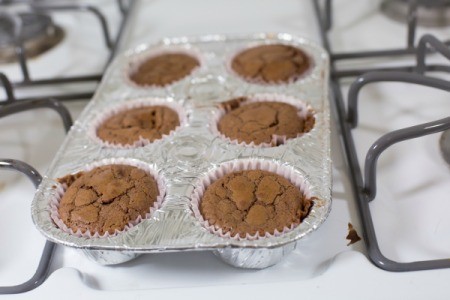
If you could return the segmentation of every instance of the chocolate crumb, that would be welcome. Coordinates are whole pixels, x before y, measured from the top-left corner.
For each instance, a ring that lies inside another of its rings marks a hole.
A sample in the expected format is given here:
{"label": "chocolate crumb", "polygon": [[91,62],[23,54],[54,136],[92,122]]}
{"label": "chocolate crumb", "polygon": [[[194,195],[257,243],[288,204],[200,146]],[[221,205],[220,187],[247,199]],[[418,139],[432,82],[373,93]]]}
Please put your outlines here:
{"label": "chocolate crumb", "polygon": [[[65,184],[68,187],[70,187],[75,180],[76,180],[84,174],[84,172],[78,172],[78,173],[66,175],[66,176],[56,179],[57,182],[63,185]],[[56,189],[56,186],[55,187]]]}
{"label": "chocolate crumb", "polygon": [[243,103],[248,100],[247,99],[246,97],[240,97],[236,98],[220,103],[220,107],[226,111],[224,112],[228,112],[238,108],[241,104],[242,103]]}
{"label": "chocolate crumb", "polygon": [[346,238],[350,242],[346,245],[348,246],[353,244],[361,240],[361,239],[351,223],[348,223],[348,234]]}

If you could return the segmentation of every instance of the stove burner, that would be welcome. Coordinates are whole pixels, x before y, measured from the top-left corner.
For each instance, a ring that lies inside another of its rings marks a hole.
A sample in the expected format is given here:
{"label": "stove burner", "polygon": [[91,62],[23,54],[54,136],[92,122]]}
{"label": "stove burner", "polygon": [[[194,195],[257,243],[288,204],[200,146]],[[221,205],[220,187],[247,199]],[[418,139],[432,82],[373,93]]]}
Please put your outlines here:
{"label": "stove burner", "polygon": [[390,18],[404,23],[408,21],[410,6],[416,4],[417,8],[416,15],[418,24],[427,27],[442,27],[450,25],[450,0],[417,0],[413,1],[407,0],[385,0],[381,5],[381,10]]}
{"label": "stove burner", "polygon": [[21,13],[23,14],[11,15],[0,15],[0,63],[13,62],[17,60],[17,57],[15,49],[17,45],[16,31],[20,30],[19,38],[22,42],[27,57],[34,57],[50,49],[60,42],[64,38],[64,33],[62,29],[54,24],[52,20],[49,16],[43,14],[29,13]]}

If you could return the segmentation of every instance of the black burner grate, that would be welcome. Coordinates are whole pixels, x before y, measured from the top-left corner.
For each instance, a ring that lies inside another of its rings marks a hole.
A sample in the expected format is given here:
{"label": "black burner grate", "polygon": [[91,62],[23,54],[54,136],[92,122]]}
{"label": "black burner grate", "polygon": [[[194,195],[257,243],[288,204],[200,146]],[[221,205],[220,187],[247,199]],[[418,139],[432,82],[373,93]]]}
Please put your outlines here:
{"label": "black burner grate", "polygon": [[[102,30],[103,40],[110,53],[107,63],[108,64],[116,54],[121,40],[124,29],[135,6],[136,0],[116,0],[118,9],[122,15],[122,18],[116,38],[112,38],[109,31],[108,20],[100,10],[96,7],[91,5],[75,4],[62,4],[43,2],[36,1],[26,2],[29,9],[41,15],[52,12],[56,13],[60,11],[78,12],[91,14],[98,19],[98,23]],[[10,26],[15,27],[11,30],[14,34],[15,45],[14,54],[19,63],[23,79],[11,84],[16,88],[24,88],[32,86],[41,86],[67,84],[74,84],[82,82],[98,82],[102,79],[102,74],[93,74],[81,76],[61,77],[35,80],[29,72],[28,64],[28,60],[25,54],[27,49],[21,38],[20,22],[17,16],[13,18],[9,17],[9,25],[4,25],[6,31],[11,32]],[[35,100],[41,98],[54,98],[63,101],[88,99],[92,97],[94,91],[86,91],[79,93],[70,93],[62,95],[44,95],[37,98],[33,97],[29,98],[22,98],[17,100]],[[0,105],[5,102],[0,99]],[[2,4],[0,1],[0,8]]]}
{"label": "black burner grate", "polygon": [[[41,22],[35,27],[34,18],[26,14],[12,16],[0,13],[0,40],[0,48],[11,41],[15,42],[14,53],[19,60],[23,76],[23,81],[11,83],[5,75],[0,72],[0,85],[5,89],[6,99],[0,100],[0,118],[33,109],[47,108],[56,111],[62,119],[64,128],[67,133],[72,125],[72,119],[68,110],[58,100],[90,99],[94,93],[88,92],[83,92],[75,94],[66,94],[55,97],[47,96],[24,98],[20,99],[15,96],[14,90],[23,87],[41,85],[66,84],[89,81],[99,81],[103,74],[95,74],[86,76],[37,80],[33,80],[28,71],[26,52],[26,41],[28,37],[34,36],[42,31],[48,31],[51,20],[44,17]],[[39,16],[45,16],[44,12],[53,11],[79,11],[91,13],[97,17],[102,28],[104,41],[110,52],[109,63],[116,53],[123,31],[136,0],[117,0],[118,8],[122,14],[122,20],[117,37],[113,40],[109,35],[107,20],[99,10],[93,6],[73,5],[59,5],[45,6],[26,1],[19,2],[27,2],[34,11],[40,11]],[[14,294],[27,292],[41,285],[46,279],[55,245],[48,240],[44,247],[40,261],[35,273],[28,281],[18,285],[0,287],[0,294]],[[27,176],[37,188],[41,180],[41,176],[35,169],[24,162],[0,157],[0,171],[7,170],[15,170]],[[0,1],[0,5],[11,4],[12,1]],[[33,25],[27,30],[27,24]]]}
{"label": "black burner grate", "polygon": [[[0,107],[0,118],[8,116],[30,110],[45,108],[52,109],[58,113],[62,120],[65,131],[68,132],[73,123],[69,111],[61,104],[57,100],[51,99],[46,99],[27,101],[16,101],[10,83],[6,77],[0,73],[0,79],[6,88],[6,92],[8,96],[8,100],[4,106]],[[55,246],[54,242],[46,241],[38,266],[34,275],[24,283],[13,286],[0,286],[0,294],[14,294],[27,292],[39,286],[45,281],[49,268]],[[32,167],[24,162],[11,159],[0,158],[0,170],[15,170],[27,176],[37,189],[43,177]]]}
{"label": "black burner grate", "polygon": [[[393,49],[335,54],[332,50],[328,37],[328,32],[332,26],[332,1],[328,0],[321,6],[320,0],[312,0],[319,26],[323,43],[331,58],[330,70],[331,74],[330,84],[332,92],[331,107],[335,110],[341,130],[340,131],[346,157],[349,167],[353,192],[356,202],[364,232],[364,239],[368,252],[369,257],[376,266],[389,271],[408,271],[444,268],[450,268],[450,259],[419,261],[405,263],[393,261],[384,256],[379,247],[370,209],[369,204],[376,197],[376,170],[378,157],[389,147],[403,141],[445,131],[450,129],[450,117],[390,132],[378,139],[370,148],[366,156],[364,177],[359,166],[352,130],[358,125],[357,106],[360,92],[368,83],[383,82],[411,83],[434,88],[450,92],[450,81],[427,76],[423,73],[436,71],[450,73],[450,67],[446,65],[425,65],[425,58],[428,52],[438,52],[450,60],[450,53],[449,42],[442,42],[430,35],[426,35],[421,38],[417,46],[414,44],[417,24],[416,15],[417,3],[413,0],[409,1],[408,31],[407,46],[403,49]],[[336,65],[336,61],[349,59],[353,60],[370,57],[384,58],[401,55],[415,55],[417,64],[391,68],[339,70]],[[346,109],[340,81],[345,77],[357,77],[350,87],[348,98],[348,105]]]}

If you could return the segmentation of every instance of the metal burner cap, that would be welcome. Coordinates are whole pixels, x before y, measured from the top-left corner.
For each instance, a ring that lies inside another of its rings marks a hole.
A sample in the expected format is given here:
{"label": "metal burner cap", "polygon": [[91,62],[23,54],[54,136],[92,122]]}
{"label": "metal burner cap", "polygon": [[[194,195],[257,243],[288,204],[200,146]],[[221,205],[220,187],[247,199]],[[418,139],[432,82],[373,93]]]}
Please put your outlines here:
{"label": "metal burner cap", "polygon": [[[416,0],[417,8],[416,14],[417,16],[417,24],[428,27],[441,27],[450,25],[450,0]],[[408,14],[412,1],[406,0],[385,0],[381,5],[382,12],[392,19],[401,22],[406,23],[408,19]]]}
{"label": "metal burner cap", "polygon": [[0,62],[11,62],[16,60],[15,48],[16,46],[16,32],[19,32],[19,38],[24,46],[27,57],[33,57],[42,53],[51,48],[60,42],[64,35],[62,29],[54,24],[50,16],[44,14],[34,13],[19,13],[21,14],[7,15],[0,14]]}

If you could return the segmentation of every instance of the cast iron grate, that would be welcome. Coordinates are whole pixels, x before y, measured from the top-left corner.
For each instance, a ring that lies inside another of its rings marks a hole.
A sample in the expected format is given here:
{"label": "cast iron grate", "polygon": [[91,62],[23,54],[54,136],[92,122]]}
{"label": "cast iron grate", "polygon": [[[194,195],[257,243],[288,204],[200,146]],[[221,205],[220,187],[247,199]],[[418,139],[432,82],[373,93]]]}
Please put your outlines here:
{"label": "cast iron grate", "polygon": [[[8,116],[30,110],[45,108],[51,109],[57,112],[61,118],[65,131],[68,132],[73,122],[70,114],[66,107],[54,99],[40,99],[25,101],[17,101],[14,96],[13,90],[11,84],[8,79],[4,74],[0,73],[0,79],[4,86],[8,97],[3,106],[0,106],[0,118]],[[14,294],[27,292],[41,285],[46,279],[55,245],[53,242],[46,241],[38,266],[34,275],[27,281],[21,284],[10,286],[0,286],[0,294]],[[14,170],[26,175],[37,189],[42,179],[41,175],[32,167],[26,163],[18,160],[10,159],[0,158],[0,170]]]}
{"label": "cast iron grate", "polygon": [[[116,0],[117,5],[122,17],[116,38],[112,38],[109,30],[107,18],[104,15],[97,7],[91,5],[77,4],[70,5],[66,4],[55,4],[55,2],[50,2],[29,1],[25,1],[30,10],[39,14],[64,11],[89,13],[96,17],[102,30],[102,36],[104,44],[109,50],[109,57],[105,69],[112,59],[117,53],[125,27],[132,13],[136,0]],[[83,82],[98,82],[102,79],[102,74],[97,74],[41,79],[33,79],[28,66],[28,60],[25,54],[25,49],[22,33],[21,22],[10,22],[9,26],[14,26],[12,39],[14,40],[15,48],[15,54],[18,60],[22,76],[22,80],[10,83],[16,88],[23,88],[33,86],[45,86],[65,84],[73,84]],[[35,100],[41,98],[55,98],[61,101],[88,99],[92,98],[93,92],[88,91],[79,93],[68,93],[56,96],[54,95],[22,98],[17,100]],[[0,6],[12,4],[8,2],[2,4],[0,1]],[[14,14],[9,18],[14,20]],[[0,100],[0,105],[5,102]]]}
{"label": "cast iron grate", "polygon": [[[378,139],[370,148],[366,157],[363,177],[358,161],[352,131],[358,124],[358,114],[357,105],[360,92],[367,84],[377,82],[388,82],[411,83],[434,88],[450,92],[450,81],[423,75],[426,71],[431,72],[436,71],[450,73],[450,66],[442,65],[425,65],[425,59],[428,52],[438,52],[450,60],[450,41],[442,42],[430,34],[422,37],[416,46],[414,42],[417,24],[416,15],[417,3],[413,0],[409,1],[407,45],[402,49],[392,49],[346,53],[333,53],[327,34],[332,26],[332,0],[326,0],[323,4],[318,0],[312,0],[319,26],[324,47],[329,52],[331,59],[330,71],[331,75],[330,82],[332,99],[331,104],[337,115],[342,137],[345,155],[350,169],[352,187],[364,232],[364,239],[370,260],[377,266],[388,271],[407,271],[450,268],[450,259],[445,259],[409,262],[399,262],[391,260],[383,255],[379,247],[370,209],[369,204],[376,196],[376,170],[378,157],[389,147],[403,141],[445,131],[450,129],[450,117],[390,132]],[[404,55],[416,55],[416,64],[398,67],[365,69],[339,70],[336,65],[337,60],[353,60],[363,58],[383,58]],[[340,80],[345,77],[357,77],[350,87],[348,97],[348,105],[346,109]]]}
{"label": "cast iron grate", "polygon": [[[15,28],[11,31],[15,33],[13,37],[15,45],[15,50],[23,77],[22,81],[12,83],[4,74],[0,73],[0,83],[4,88],[6,99],[0,100],[0,118],[8,116],[29,110],[44,108],[48,108],[57,112],[61,118],[66,133],[72,125],[72,119],[68,110],[59,101],[84,99],[88,99],[92,97],[92,92],[73,93],[69,93],[53,97],[51,96],[31,97],[18,99],[14,94],[14,90],[23,87],[46,85],[68,84],[87,81],[98,82],[101,78],[103,74],[98,74],[75,77],[53,78],[37,80],[33,80],[29,72],[27,60],[21,34],[21,28]],[[116,54],[123,32],[136,0],[117,0],[118,7],[122,15],[122,19],[117,36],[114,40],[111,37],[108,28],[107,20],[101,12],[94,6],[80,5],[45,5],[40,3],[27,2],[31,9],[37,12],[42,13],[53,11],[79,11],[91,13],[97,18],[102,29],[104,42],[106,46],[110,51],[107,65]],[[12,286],[4,286],[0,287],[0,294],[14,294],[27,292],[41,285],[46,279],[54,250],[55,244],[47,241],[45,245],[37,268],[34,275],[24,283]],[[15,170],[27,176],[37,188],[41,181],[42,177],[33,167],[24,162],[12,159],[0,158],[0,170]],[[11,22],[12,26],[20,26],[20,22]],[[6,4],[12,4],[8,2]]]}

